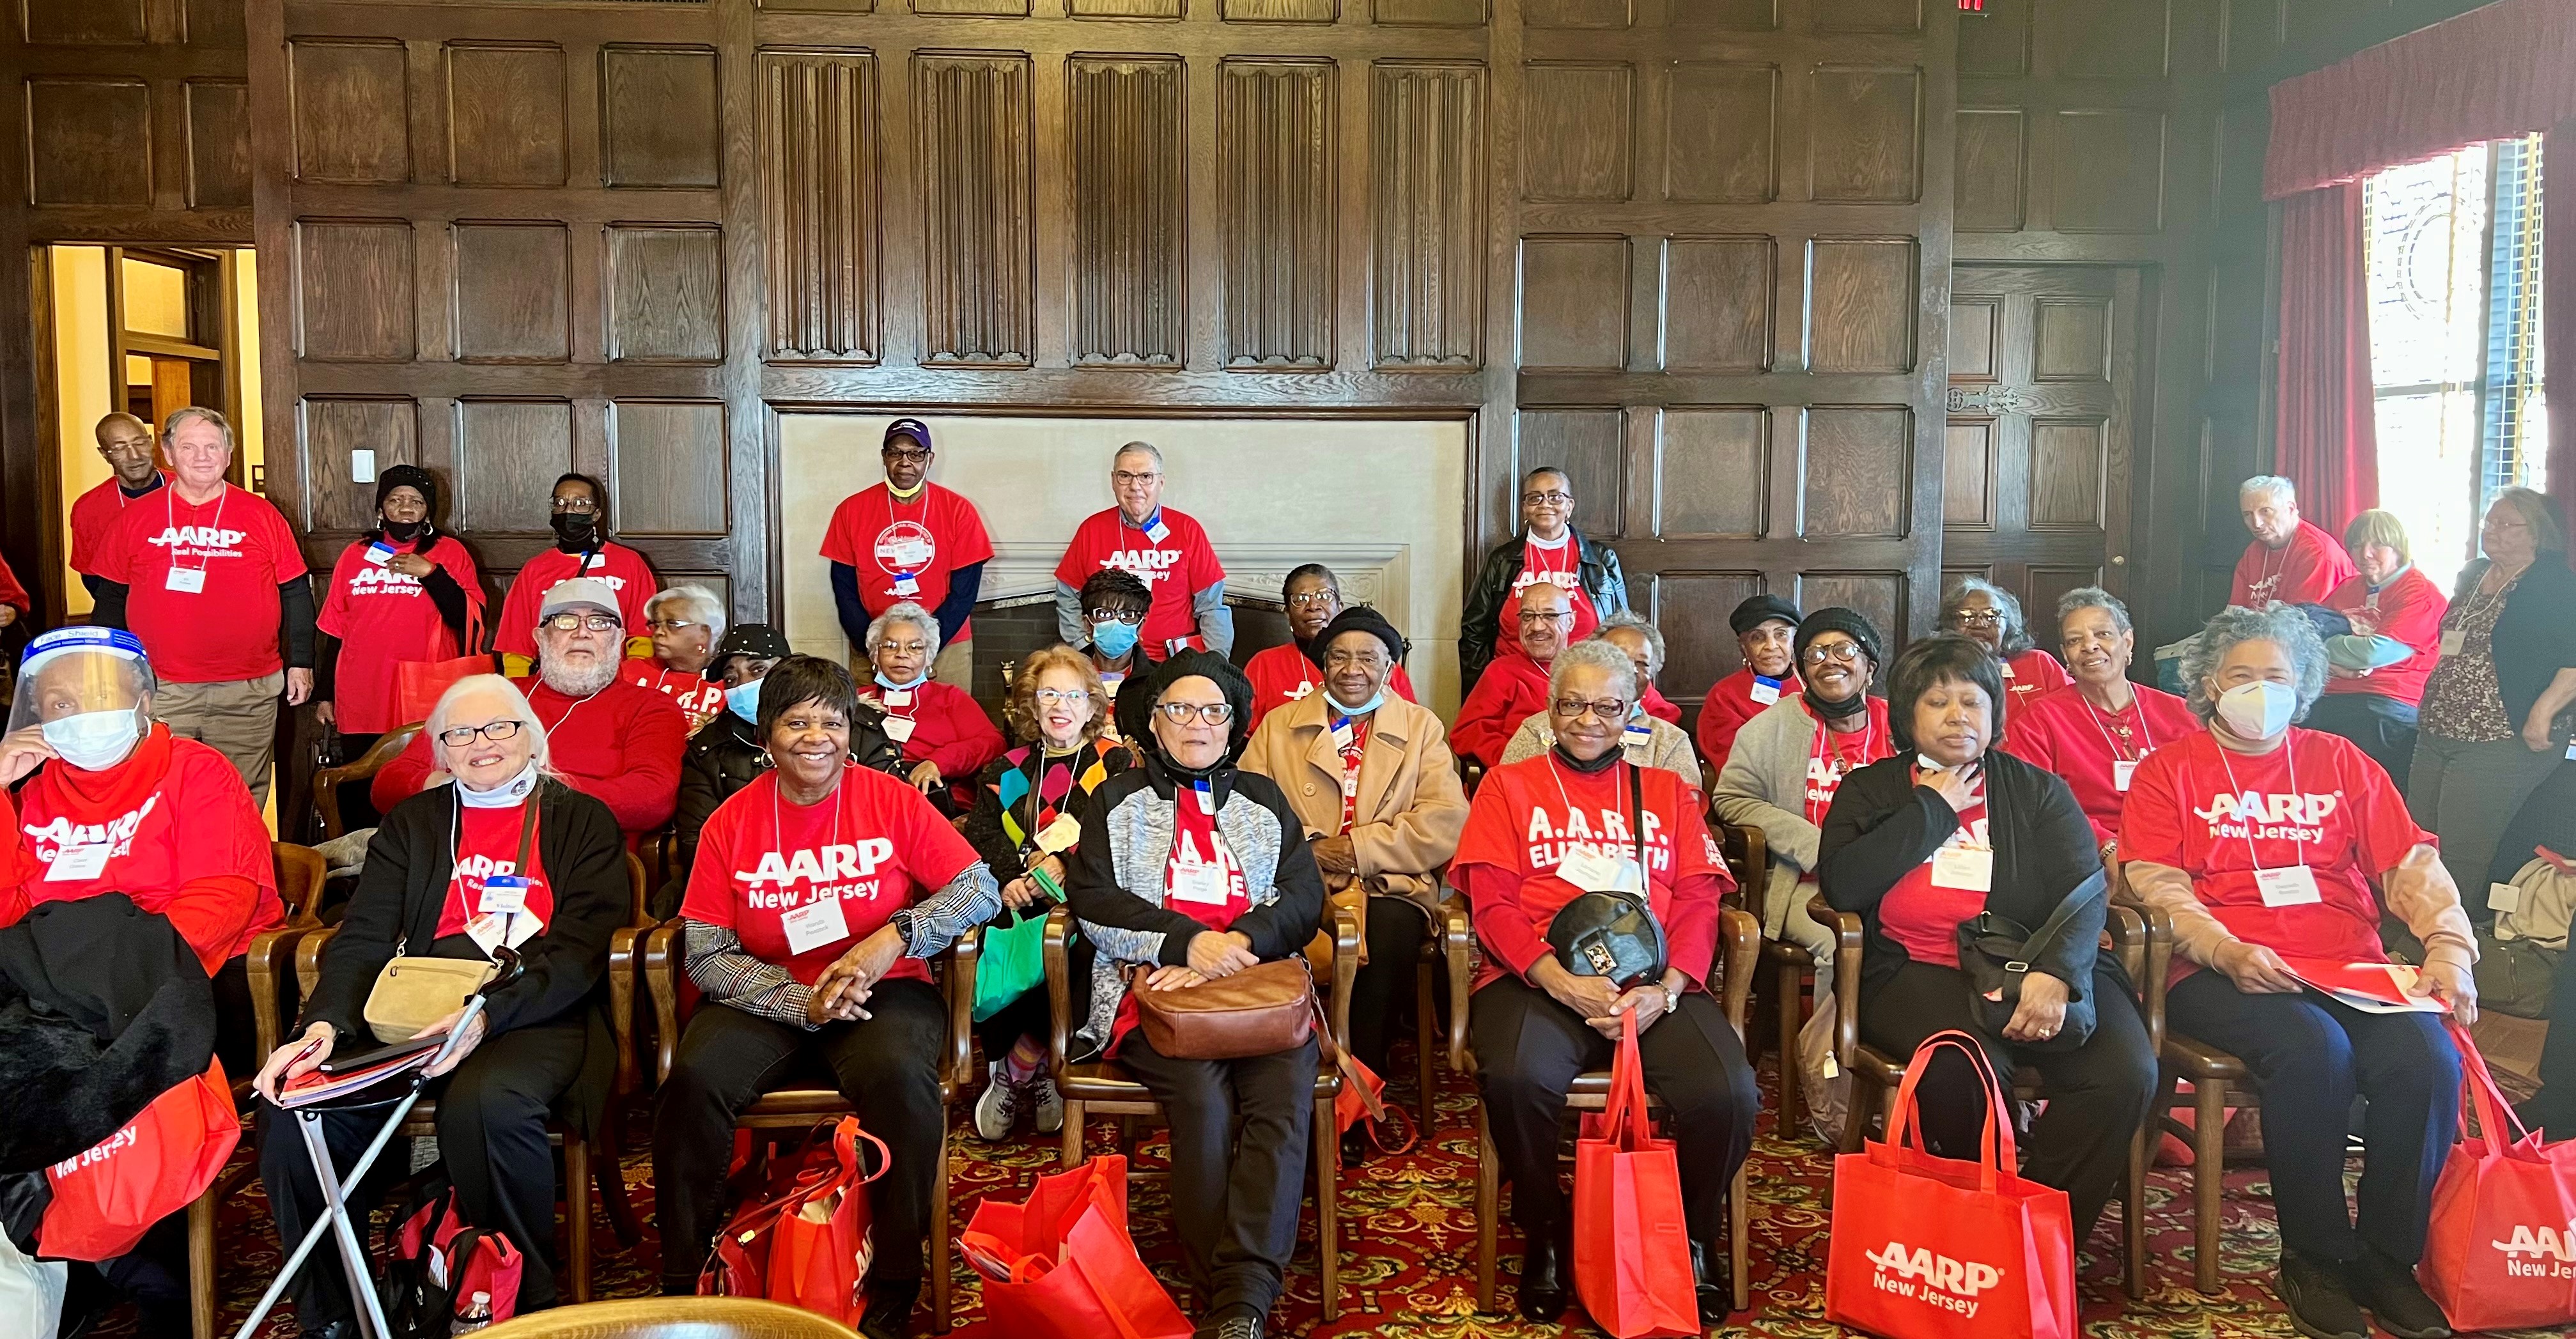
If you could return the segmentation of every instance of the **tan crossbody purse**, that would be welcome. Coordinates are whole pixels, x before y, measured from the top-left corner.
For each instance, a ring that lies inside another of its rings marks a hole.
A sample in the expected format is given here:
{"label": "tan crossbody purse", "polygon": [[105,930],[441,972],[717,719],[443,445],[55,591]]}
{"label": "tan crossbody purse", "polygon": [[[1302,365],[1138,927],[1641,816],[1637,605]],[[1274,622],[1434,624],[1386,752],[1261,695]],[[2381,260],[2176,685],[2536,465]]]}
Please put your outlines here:
{"label": "tan crossbody purse", "polygon": [[[489,960],[404,955],[399,953],[381,968],[363,1009],[364,1020],[380,1041],[389,1044],[411,1040],[433,1024],[455,1013],[498,972],[498,964]],[[525,870],[535,828],[535,804],[529,801],[513,870]]]}

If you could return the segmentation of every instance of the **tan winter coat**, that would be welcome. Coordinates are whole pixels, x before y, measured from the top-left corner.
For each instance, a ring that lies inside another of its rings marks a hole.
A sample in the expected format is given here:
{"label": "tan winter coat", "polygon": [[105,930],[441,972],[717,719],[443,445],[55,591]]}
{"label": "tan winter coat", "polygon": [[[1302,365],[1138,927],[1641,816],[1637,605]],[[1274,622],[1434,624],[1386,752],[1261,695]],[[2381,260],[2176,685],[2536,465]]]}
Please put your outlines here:
{"label": "tan winter coat", "polygon": [[[1437,919],[1442,873],[1454,855],[1468,815],[1468,802],[1441,722],[1430,710],[1390,694],[1375,714],[1359,775],[1352,836],[1360,879],[1369,894],[1407,898]],[[1247,745],[1239,766],[1275,781],[1309,832],[1321,838],[1340,830],[1342,763],[1329,727],[1326,693],[1320,691],[1269,712]],[[1347,877],[1326,874],[1327,888],[1339,892]]]}

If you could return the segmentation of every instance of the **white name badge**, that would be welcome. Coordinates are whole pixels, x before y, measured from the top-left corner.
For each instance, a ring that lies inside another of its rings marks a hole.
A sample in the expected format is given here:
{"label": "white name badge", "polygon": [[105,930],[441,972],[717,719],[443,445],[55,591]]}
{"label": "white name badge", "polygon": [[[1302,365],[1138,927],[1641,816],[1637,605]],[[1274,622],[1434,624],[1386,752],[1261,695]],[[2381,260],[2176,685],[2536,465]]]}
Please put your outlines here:
{"label": "white name badge", "polygon": [[2565,754],[2566,759],[2571,760],[2576,760],[2576,740],[2572,740]]}
{"label": "white name badge", "polygon": [[2007,680],[2015,679],[2017,676],[2010,662],[2004,662],[2000,668],[2000,677]]}
{"label": "white name badge", "polygon": [[1781,698],[1781,685],[1774,683],[1765,682],[1757,678],[1749,691],[1750,700],[1757,704],[1766,705],[1776,704]]}
{"label": "white name badge", "polygon": [[916,724],[914,720],[904,717],[888,715],[883,722],[883,730],[892,741],[899,743],[908,742],[915,732]]}
{"label": "white name badge", "polygon": [[894,580],[892,588],[897,595],[906,596],[918,595],[920,587],[912,572],[898,573]]}
{"label": "white name badge", "polygon": [[2442,632],[2439,644],[2439,654],[2447,656],[2460,654],[2464,650],[2465,635],[2463,631],[2455,629]]}
{"label": "white name badge", "polygon": [[827,896],[822,900],[792,909],[783,914],[781,923],[792,955],[799,955],[834,944],[848,937],[848,925],[837,896]]}
{"label": "white name badge", "polygon": [[1633,858],[1608,854],[1597,847],[1586,844],[1571,846],[1556,870],[1559,877],[1585,892],[1609,892],[1640,893],[1644,892],[1642,872]]}
{"label": "white name badge", "polygon": [[1167,526],[1159,519],[1145,529],[1145,533],[1152,542],[1158,545],[1164,542],[1168,537],[1170,532]]}
{"label": "white name badge", "polygon": [[2489,910],[2499,913],[2512,913],[2518,911],[2521,892],[2521,888],[2509,883],[2491,883],[2489,893]]}
{"label": "white name badge", "polygon": [[206,571],[202,568],[188,568],[174,565],[166,572],[165,589],[173,592],[194,594],[203,592]]}
{"label": "white name badge", "polygon": [[1070,814],[1061,814],[1038,833],[1036,839],[1037,846],[1047,854],[1059,854],[1077,844],[1080,837],[1081,826],[1079,821]]}
{"label": "white name badge", "polygon": [[1207,905],[1223,905],[1228,899],[1228,882],[1223,866],[1203,864],[1175,865],[1170,878],[1169,894],[1172,900]]}
{"label": "white name badge", "polygon": [[1937,887],[1963,891],[1987,892],[1991,890],[1994,856],[1993,848],[1978,846],[1944,846],[1937,849],[1932,859],[1931,882]]}
{"label": "white name badge", "polygon": [[2320,903],[2322,899],[2312,870],[2304,865],[2273,869],[2258,868],[2255,872],[2262,900],[2267,907],[2276,908]]}
{"label": "white name badge", "polygon": [[494,875],[486,878],[483,883],[477,911],[484,914],[520,913],[527,909],[527,895],[532,882],[525,877],[512,875]]}
{"label": "white name badge", "polygon": [[46,877],[47,881],[86,881],[102,876],[114,848],[106,844],[83,844],[62,847],[49,867]]}
{"label": "white name badge", "polygon": [[2125,794],[2130,790],[2135,772],[2140,764],[2136,761],[2117,760],[2113,761],[2113,778],[2116,792]]}
{"label": "white name badge", "polygon": [[887,689],[880,694],[880,701],[883,706],[890,708],[910,706],[913,702],[915,690],[909,689]]}
{"label": "white name badge", "polygon": [[379,542],[370,545],[363,554],[364,561],[371,565],[381,567],[386,565],[395,552],[391,546]]}

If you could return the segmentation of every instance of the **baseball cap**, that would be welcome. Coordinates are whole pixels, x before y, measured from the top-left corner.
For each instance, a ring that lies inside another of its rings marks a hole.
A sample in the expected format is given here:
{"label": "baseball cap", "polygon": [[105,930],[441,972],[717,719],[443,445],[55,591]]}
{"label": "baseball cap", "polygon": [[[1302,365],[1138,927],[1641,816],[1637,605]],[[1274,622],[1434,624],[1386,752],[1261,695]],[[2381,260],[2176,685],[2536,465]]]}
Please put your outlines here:
{"label": "baseball cap", "polygon": [[884,445],[891,445],[897,437],[910,436],[925,451],[935,450],[930,429],[922,419],[911,417],[902,417],[894,420],[886,427]]}
{"label": "baseball cap", "polygon": [[702,676],[711,682],[722,680],[726,663],[734,656],[747,656],[757,659],[781,659],[793,653],[786,638],[772,626],[762,623],[736,624],[727,630],[708,662]]}
{"label": "baseball cap", "polygon": [[622,618],[622,610],[615,591],[605,581],[590,577],[575,577],[557,583],[544,593],[539,614],[540,621],[561,611],[587,606]]}

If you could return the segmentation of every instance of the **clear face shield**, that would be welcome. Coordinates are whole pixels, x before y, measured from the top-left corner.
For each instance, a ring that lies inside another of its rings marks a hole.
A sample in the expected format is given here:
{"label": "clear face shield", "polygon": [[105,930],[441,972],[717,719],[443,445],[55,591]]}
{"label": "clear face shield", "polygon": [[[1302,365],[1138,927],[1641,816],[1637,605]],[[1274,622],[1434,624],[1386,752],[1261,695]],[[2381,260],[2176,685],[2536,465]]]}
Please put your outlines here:
{"label": "clear face shield", "polygon": [[[6,730],[11,733],[34,726],[65,761],[84,770],[100,770],[123,761],[152,722],[148,706],[157,682],[138,645],[128,636],[67,638],[61,632],[39,639],[29,650],[21,668]],[[77,629],[63,632],[96,633],[105,630]]]}

